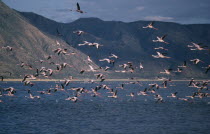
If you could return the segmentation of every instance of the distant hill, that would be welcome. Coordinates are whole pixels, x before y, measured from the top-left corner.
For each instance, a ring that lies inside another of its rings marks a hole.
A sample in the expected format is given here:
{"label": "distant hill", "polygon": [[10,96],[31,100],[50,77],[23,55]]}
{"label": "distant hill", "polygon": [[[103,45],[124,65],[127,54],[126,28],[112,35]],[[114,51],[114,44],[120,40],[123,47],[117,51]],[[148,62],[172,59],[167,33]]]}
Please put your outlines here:
{"label": "distant hill", "polygon": [[[191,51],[187,45],[191,45],[191,42],[202,43],[210,48],[210,24],[199,24],[183,25],[175,23],[167,22],[155,22],[153,27],[157,27],[160,30],[148,29],[141,28],[151,22],[145,21],[139,21],[128,23],[121,22],[115,21],[104,21],[97,18],[82,18],[75,21],[71,23],[59,23],[48,19],[36,14],[32,13],[21,12],[21,14],[27,18],[33,25],[37,27],[44,32],[52,35],[57,36],[57,31],[62,34],[61,38],[65,40],[72,46],[91,56],[98,65],[102,66],[106,66],[108,64],[104,62],[99,62],[99,59],[108,57],[112,53],[118,55],[120,58],[116,62],[115,67],[111,70],[119,70],[118,65],[131,61],[137,68],[140,62],[143,64],[144,68],[143,70],[136,69],[135,73],[131,74],[127,73],[120,73],[113,74],[113,77],[125,77],[130,76],[144,78],[154,78],[157,76],[166,76],[176,78],[187,79],[192,77],[197,78],[209,78],[210,74],[205,74],[205,67],[210,64],[210,52],[206,50],[204,51]],[[173,73],[169,75],[160,74],[160,72],[170,68],[176,70],[178,66],[182,65],[184,61],[187,61],[188,68],[183,68],[183,73]],[[155,50],[154,48],[159,46],[163,47],[167,49],[168,56],[172,58],[168,59],[156,59],[151,56],[156,54],[156,51],[167,52],[162,50]],[[89,42],[97,42],[104,45],[98,50],[93,49],[86,46],[78,46],[79,43],[83,43],[85,40]],[[171,44],[157,43],[152,42],[152,40],[156,40],[156,36],[162,36],[164,35],[167,34],[165,40]],[[206,63],[200,63],[197,65],[192,64],[191,59],[199,58]],[[72,32],[76,30],[82,30],[88,33],[78,36]]]}
{"label": "distant hill", "polygon": [[[57,70],[57,64],[67,63],[72,67],[67,67],[59,72],[54,70],[54,74],[48,78],[66,78],[69,76],[80,78],[84,78],[86,76],[79,74],[80,70],[84,69],[86,70],[90,69],[89,65],[87,61],[84,61],[87,59],[87,55],[86,55],[74,48],[70,46],[63,40],[51,34],[44,33],[28,22],[29,21],[15,11],[6,6],[3,2],[0,1],[0,61],[0,76],[3,76],[5,78],[22,78],[26,74],[36,74],[36,68],[40,70],[43,66],[47,69]],[[57,48],[67,49],[67,53],[71,55],[67,55],[61,54],[59,55],[53,52]],[[28,66],[21,67],[21,61],[28,65],[32,66],[32,69]],[[87,77],[89,75],[94,78],[94,76],[91,71],[86,73]],[[10,46],[14,49],[11,51],[7,51],[6,46]],[[92,67],[99,68],[95,63],[91,63]],[[51,59],[47,60],[47,56],[51,55]],[[56,44],[56,40],[61,44],[60,46]],[[44,60],[44,62],[40,64],[39,60]],[[41,78],[45,78],[47,77],[39,77]]]}

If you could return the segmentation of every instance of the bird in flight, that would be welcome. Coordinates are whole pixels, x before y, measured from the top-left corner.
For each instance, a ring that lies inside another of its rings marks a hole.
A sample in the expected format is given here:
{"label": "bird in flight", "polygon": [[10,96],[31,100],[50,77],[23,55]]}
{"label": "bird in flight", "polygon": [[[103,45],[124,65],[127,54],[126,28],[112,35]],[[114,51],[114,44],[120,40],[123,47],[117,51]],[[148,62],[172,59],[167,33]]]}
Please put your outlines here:
{"label": "bird in flight", "polygon": [[98,43],[94,43],[96,42],[93,43],[88,45],[91,46],[95,46],[98,50],[99,48],[99,46],[104,46]]}
{"label": "bird in flight", "polygon": [[76,35],[80,36],[86,32],[79,30],[76,31],[73,31],[73,33],[78,34]]}
{"label": "bird in flight", "polygon": [[76,11],[80,13],[87,13],[83,11],[80,9],[80,6],[78,2],[77,4],[77,10]]}
{"label": "bird in flight", "polygon": [[144,68],[141,62],[139,66],[141,70],[142,69]]}
{"label": "bird in flight", "polygon": [[189,60],[193,62],[193,64],[198,64],[200,62],[204,62],[199,59],[197,58],[195,59]]}
{"label": "bird in flight", "polygon": [[99,59],[99,61],[106,61],[110,64],[113,64],[113,66],[115,61],[107,58],[103,58],[105,59]]}
{"label": "bird in flight", "polygon": [[157,49],[161,49],[167,51],[169,50],[162,47],[156,47],[158,48],[153,48],[157,50]]}
{"label": "bird in flight", "polygon": [[64,100],[69,100],[75,102],[76,103],[78,99],[77,95],[73,97],[69,97]]}
{"label": "bird in flight", "polygon": [[206,66],[206,70],[205,73],[207,74],[210,69],[210,65],[209,64],[207,68]]}
{"label": "bird in flight", "polygon": [[169,74],[167,75],[171,74],[172,69],[164,69],[164,72],[159,72],[163,74]]}
{"label": "bird in flight", "polygon": [[177,67],[181,68],[179,67],[183,68],[186,68],[187,66],[187,62],[185,60],[183,64],[183,65]]}
{"label": "bird in flight", "polygon": [[110,54],[112,55],[108,57],[111,58],[112,58],[112,57],[117,59],[120,58],[116,55],[114,54]]}
{"label": "bird in flight", "polygon": [[6,49],[7,52],[8,50],[8,52],[13,50],[14,49],[10,46],[5,46],[7,47],[2,47],[2,49]]}
{"label": "bird in flight", "polygon": [[159,30],[153,26],[154,22],[155,21],[152,22],[146,26],[142,28],[149,28],[157,30]]}
{"label": "bird in flight", "polygon": [[164,40],[167,35],[163,35],[165,36],[159,37],[157,35],[157,40],[153,40],[153,42],[161,42],[166,44],[170,44],[169,43],[164,41]]}
{"label": "bird in flight", "polygon": [[171,93],[171,96],[166,96],[168,97],[177,98],[178,99],[176,95],[177,95],[178,92],[174,92],[176,93]]}
{"label": "bird in flight", "polygon": [[82,41],[85,43],[81,44],[78,44],[78,46],[82,46],[86,45],[91,46],[93,44],[87,41]]}
{"label": "bird in flight", "polygon": [[[201,46],[202,43],[197,43],[191,42],[192,44],[192,46],[190,45],[187,46],[191,48],[190,50],[209,50],[204,48],[209,46]],[[194,47],[194,48],[193,49],[193,47]]]}
{"label": "bird in flight", "polygon": [[172,58],[165,55],[168,53],[165,53],[155,52],[159,55],[152,55],[152,57],[157,58]]}
{"label": "bird in flight", "polygon": [[117,90],[115,90],[115,93],[114,91],[112,96],[108,96],[108,97],[113,98],[117,98],[118,97],[117,94]]}

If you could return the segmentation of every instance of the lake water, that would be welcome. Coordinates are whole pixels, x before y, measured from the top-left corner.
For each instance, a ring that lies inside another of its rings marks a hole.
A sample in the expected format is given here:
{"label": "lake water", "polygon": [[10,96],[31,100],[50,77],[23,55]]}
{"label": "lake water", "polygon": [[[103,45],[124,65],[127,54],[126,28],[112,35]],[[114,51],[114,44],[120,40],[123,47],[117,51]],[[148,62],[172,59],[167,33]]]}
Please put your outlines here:
{"label": "lake water", "polygon": [[[139,84],[125,84],[124,89],[115,88],[126,82],[113,82],[93,83],[95,84],[88,83],[76,82],[70,83],[68,87],[65,87],[66,91],[62,91],[52,92],[50,95],[46,94],[41,95],[38,91],[44,91],[60,83],[50,82],[33,82],[36,84],[32,87],[25,86],[19,82],[0,82],[0,88],[14,87],[16,90],[15,96],[1,96],[0,99],[3,101],[0,105],[0,134],[63,134],[114,134],[194,134],[210,134],[210,97],[200,98],[196,97],[187,101],[166,97],[171,95],[171,93],[178,92],[177,95],[180,98],[187,98],[184,96],[190,96],[198,89],[188,87],[188,82],[171,82],[169,88],[160,88],[155,91],[162,96],[164,101],[163,103],[157,103],[152,92],[147,96],[137,95],[136,93],[143,90],[150,83],[162,83],[160,82],[142,82]],[[99,92],[100,96],[93,97],[91,93],[84,93],[77,98],[79,99],[75,104],[74,102],[65,100],[69,96],[74,96],[75,92],[67,90],[73,87],[85,87],[88,91],[100,84],[105,84],[114,89],[118,89],[118,98],[108,98],[107,96],[111,95],[107,90],[101,89]],[[30,87],[32,95],[39,95],[41,99],[30,99],[27,91]],[[134,97],[128,96],[132,91],[134,93]],[[205,93],[210,93],[210,90],[204,90]],[[8,92],[4,92],[5,95]]]}

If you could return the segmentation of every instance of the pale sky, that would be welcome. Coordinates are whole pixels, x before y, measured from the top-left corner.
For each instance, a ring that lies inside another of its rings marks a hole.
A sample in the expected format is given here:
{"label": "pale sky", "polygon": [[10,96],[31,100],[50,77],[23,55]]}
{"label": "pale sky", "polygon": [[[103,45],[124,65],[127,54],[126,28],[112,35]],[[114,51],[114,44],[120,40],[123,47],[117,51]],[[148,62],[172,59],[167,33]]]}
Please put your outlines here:
{"label": "pale sky", "polygon": [[[210,24],[210,0],[1,0],[10,7],[15,9],[19,11],[29,12],[33,12],[53,20],[60,22],[71,22],[79,18],[94,17],[99,18],[103,20],[107,20],[111,21],[111,20],[127,22],[131,22],[141,20],[150,20],[174,22],[185,24],[195,24],[206,23]],[[81,9],[88,13],[81,14],[77,12],[70,11],[70,9],[75,10],[77,1],[80,5]]]}

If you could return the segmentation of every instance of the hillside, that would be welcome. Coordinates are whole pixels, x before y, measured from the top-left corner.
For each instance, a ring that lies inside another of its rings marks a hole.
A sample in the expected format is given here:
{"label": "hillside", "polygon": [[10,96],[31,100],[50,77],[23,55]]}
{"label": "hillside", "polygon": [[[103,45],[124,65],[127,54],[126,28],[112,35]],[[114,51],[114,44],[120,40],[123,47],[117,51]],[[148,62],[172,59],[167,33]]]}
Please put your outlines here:
{"label": "hillside", "polygon": [[[3,2],[0,2],[0,63],[0,76],[3,76],[5,78],[23,78],[24,75],[29,74],[35,74],[37,69],[41,70],[42,67],[45,67],[47,69],[51,69],[55,72],[50,76],[40,76],[40,78],[66,78],[70,76],[81,78],[84,78],[85,76],[78,73],[83,69],[86,70],[90,69],[87,61],[84,61],[87,59],[87,55],[84,54],[76,49],[71,47],[64,41],[52,35],[47,34],[42,32],[34,26],[29,23],[25,18],[15,11],[6,6]],[[67,49],[66,54],[59,54],[54,53],[54,50],[59,49],[57,48]],[[64,63],[68,63],[67,67],[61,70],[57,70],[57,64],[61,64]],[[86,75],[91,75],[91,77],[95,77],[90,70]],[[91,63],[95,68],[99,67],[95,63]],[[11,52],[6,46],[7,46],[13,47]],[[22,67],[20,66],[23,61],[25,65]],[[48,60],[47,59],[50,54],[52,58]],[[61,44],[57,46],[56,40]],[[43,59],[43,63],[39,62]]]}
{"label": "hillside", "polygon": [[[173,73],[170,77],[178,78],[182,78],[182,79],[194,77],[195,78],[209,78],[210,74],[205,74],[205,69],[202,67],[207,67],[210,63],[210,54],[208,50],[202,51],[191,51],[187,45],[191,45],[191,42],[202,43],[210,47],[210,24],[205,24],[183,25],[175,23],[167,22],[155,22],[154,26],[160,30],[148,29],[141,28],[151,22],[145,21],[140,21],[128,23],[113,21],[104,21],[97,18],[82,18],[75,21],[71,23],[59,23],[48,19],[36,14],[32,13],[26,13],[22,12],[21,14],[27,18],[34,25],[44,32],[58,37],[57,32],[58,31],[64,36],[58,36],[68,42],[72,46],[91,56],[98,65],[103,66],[108,65],[104,62],[100,62],[99,59],[106,58],[112,53],[118,55],[120,58],[116,62],[115,67],[111,70],[117,70],[119,69],[118,65],[131,61],[137,68],[140,62],[144,65],[144,70],[140,70],[136,69],[136,73],[132,74],[131,76],[143,78],[153,78],[159,75],[161,76],[160,72],[166,69],[171,68],[174,70],[176,70],[178,66],[182,65],[184,61],[187,61],[188,68],[183,68],[183,73]],[[151,56],[156,54],[156,51],[164,52],[166,51],[153,49],[160,46],[167,49],[168,56],[172,58],[168,59],[156,59]],[[79,46],[77,45],[84,42],[85,40],[89,42],[97,42],[104,45],[96,51],[86,46]],[[164,35],[167,34],[165,41],[169,42],[171,44],[157,43],[152,42],[152,40],[156,40],[156,36],[162,36]],[[194,65],[190,60],[198,58],[206,62],[197,64],[199,65]],[[87,33],[79,36],[78,36],[72,32],[76,30],[82,30]],[[121,74],[117,73],[112,75],[116,77],[118,76],[123,78],[131,74]]]}

